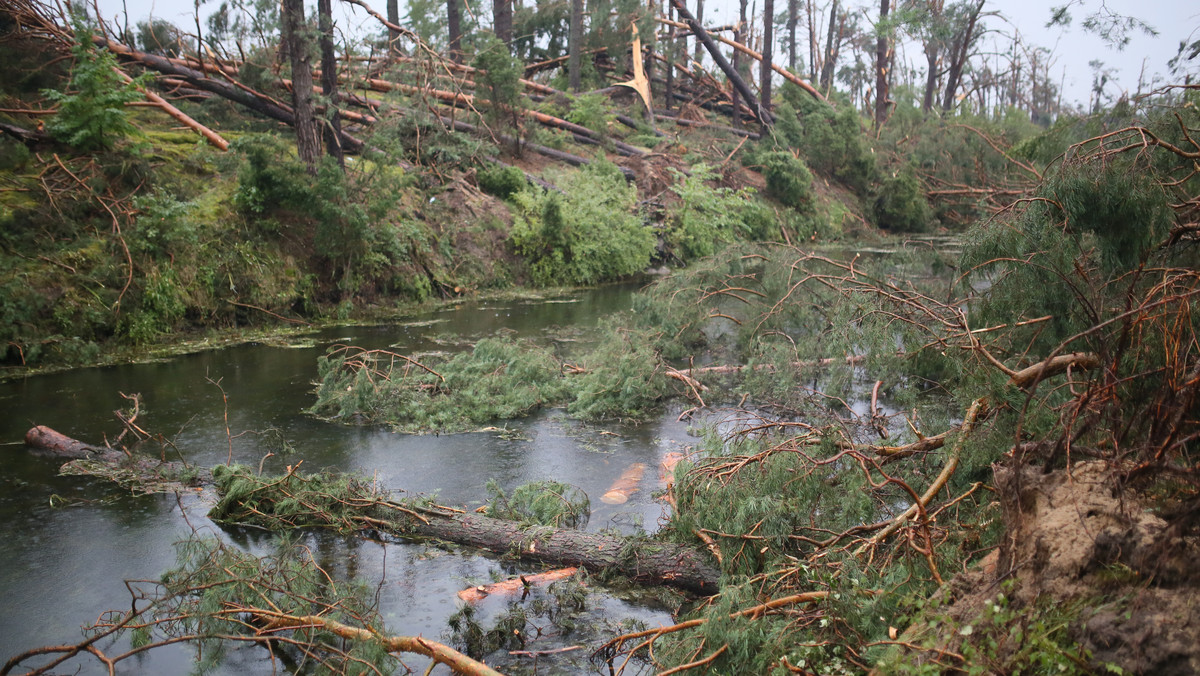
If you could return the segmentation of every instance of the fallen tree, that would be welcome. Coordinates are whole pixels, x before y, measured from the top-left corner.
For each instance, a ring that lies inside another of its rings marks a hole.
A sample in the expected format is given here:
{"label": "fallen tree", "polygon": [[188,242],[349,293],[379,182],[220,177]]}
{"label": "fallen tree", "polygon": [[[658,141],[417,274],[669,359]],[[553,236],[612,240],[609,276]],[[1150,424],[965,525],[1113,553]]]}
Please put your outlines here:
{"label": "fallen tree", "polygon": [[720,574],[703,553],[688,546],[657,542],[646,538],[525,524],[452,509],[421,500],[395,501],[377,485],[350,476],[327,473],[301,474],[295,465],[282,477],[259,476],[246,467],[221,465],[208,469],[187,468],[179,463],[156,461],[105,447],[89,445],[40,425],[26,433],[27,446],[70,459],[63,472],[108,479],[149,492],[178,490],[185,483],[172,477],[187,477],[191,483],[212,483],[221,498],[208,517],[227,526],[246,525],[280,531],[308,527],[334,528],[345,532],[378,534],[383,536],[434,538],[525,560],[582,567],[595,571],[615,572],[639,583],[665,584],[699,594],[716,593]]}

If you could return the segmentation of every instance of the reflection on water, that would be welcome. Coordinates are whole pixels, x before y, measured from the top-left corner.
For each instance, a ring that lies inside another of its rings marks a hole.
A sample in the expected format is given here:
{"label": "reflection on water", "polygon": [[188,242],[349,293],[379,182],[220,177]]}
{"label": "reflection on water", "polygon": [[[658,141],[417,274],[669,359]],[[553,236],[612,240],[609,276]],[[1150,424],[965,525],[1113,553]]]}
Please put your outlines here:
{"label": "reflection on water", "polygon": [[[253,534],[223,532],[203,517],[208,507],[201,495],[135,497],[91,479],[58,476],[56,461],[32,455],[17,441],[36,423],[96,444],[120,432],[112,412],[129,404],[120,394],[142,394],[142,425],[169,438],[177,450],[166,451],[203,466],[233,460],[273,471],[302,460],[307,469],[333,468],[371,475],[391,490],[436,495],[439,503],[473,508],[486,499],[485,483],[494,478],[505,491],[531,480],[552,478],[579,486],[592,498],[593,514],[588,528],[655,529],[662,512],[651,493],[658,488],[658,471],[648,471],[639,491],[623,505],[606,505],[597,499],[630,463],[644,463],[651,469],[686,440],[686,427],[669,416],[641,427],[584,425],[552,410],[521,421],[501,423],[506,430],[447,436],[404,436],[379,428],[340,427],[306,417],[318,357],[332,344],[343,342],[370,348],[392,347],[410,354],[448,349],[503,330],[540,339],[571,338],[606,314],[629,308],[633,287],[607,287],[551,302],[527,301],[471,303],[440,309],[397,325],[344,327],[319,333],[293,346],[250,345],[187,356],[160,363],[94,368],[0,383],[0,444],[6,459],[0,477],[0,573],[0,659],[40,645],[78,642],[81,624],[94,621],[104,610],[129,607],[125,579],[156,579],[175,562],[174,543],[190,535],[192,526],[256,553],[270,552],[274,540]],[[475,553],[457,553],[419,543],[382,543],[311,532],[304,535],[318,562],[339,578],[361,577],[375,586],[389,632],[441,636],[461,588],[524,570]],[[595,625],[633,615],[652,625],[671,621],[665,613],[594,595]],[[187,673],[191,654],[173,647],[124,667],[146,673]],[[235,650],[222,672],[269,673],[272,665],[261,649]],[[590,670],[582,650],[558,664],[566,671]],[[100,672],[98,662],[81,660],[85,673]],[[294,451],[283,456],[281,440]]]}

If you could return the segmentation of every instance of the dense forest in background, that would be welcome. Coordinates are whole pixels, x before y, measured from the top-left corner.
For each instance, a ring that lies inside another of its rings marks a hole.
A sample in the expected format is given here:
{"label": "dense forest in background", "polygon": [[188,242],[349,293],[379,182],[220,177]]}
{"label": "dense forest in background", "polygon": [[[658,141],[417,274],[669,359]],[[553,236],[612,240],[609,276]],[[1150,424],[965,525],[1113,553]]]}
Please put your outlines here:
{"label": "dense forest in background", "polygon": [[[1200,508],[1200,345],[1197,341],[1198,87],[1186,79],[1199,47],[1183,44],[1176,64],[1181,82],[1111,100],[1100,71],[1087,110],[1064,108],[1044,49],[1014,42],[1004,54],[981,49],[991,12],[982,1],[881,4],[876,12],[794,0],[731,26],[704,26],[702,3],[494,3],[492,17],[424,0],[376,14],[378,33],[354,37],[338,32],[329,2],[229,3],[189,28],[155,20],[116,28],[83,11],[20,0],[0,0],[0,177],[0,360],[9,371],[149,355],[193,336],[238,340],[246,331],[395,316],[415,304],[519,287],[581,286],[635,277],[653,266],[673,269],[568,365],[553,348],[496,337],[438,362],[344,346],[321,359],[313,414],[336,424],[385,424],[411,432],[458,431],[554,405],[589,421],[651,419],[668,400],[685,401],[692,413],[728,406],[744,423],[707,434],[699,450],[674,469],[671,519],[656,539],[695,549],[720,571],[720,593],[688,606],[689,619],[667,630],[632,632],[596,648],[596,664],[739,673],[1185,673],[1197,671]],[[416,651],[470,673],[488,673],[457,658],[509,648],[523,615],[483,628],[467,614],[455,620],[452,651],[386,636],[366,599],[343,595],[291,554],[259,559],[214,542],[195,541],[157,590],[95,633],[132,632],[135,651],[179,640],[253,642],[299,652],[336,671],[397,668],[389,653]],[[263,477],[239,467],[213,469],[222,518],[266,528],[413,529],[399,520],[430,505],[400,504],[355,479],[322,474]],[[500,517],[559,527],[562,488],[542,487],[492,504]],[[893,64],[897,39],[921,43],[924,72]],[[878,244],[886,255],[841,261],[835,252],[847,242]],[[1088,18],[1118,42],[1136,19]],[[295,632],[277,646],[261,636],[263,625]],[[563,608],[579,602],[574,587],[557,599]]]}

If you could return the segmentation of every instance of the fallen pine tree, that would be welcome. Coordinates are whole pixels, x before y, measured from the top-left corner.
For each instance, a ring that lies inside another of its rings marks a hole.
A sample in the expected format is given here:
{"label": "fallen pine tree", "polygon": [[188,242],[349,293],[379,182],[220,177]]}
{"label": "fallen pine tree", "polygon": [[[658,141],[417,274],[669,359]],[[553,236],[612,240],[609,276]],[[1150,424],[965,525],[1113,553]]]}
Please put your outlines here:
{"label": "fallen pine tree", "polygon": [[187,468],[180,463],[156,461],[107,448],[89,445],[39,425],[26,433],[27,446],[68,459],[63,472],[113,480],[142,492],[171,491],[189,482],[173,480],[184,476],[192,483],[212,483],[220,498],[208,517],[226,526],[250,526],[278,531],[300,528],[332,528],[345,532],[378,534],[383,536],[432,538],[528,560],[618,573],[641,584],[665,584],[699,594],[716,593],[720,573],[698,549],[636,537],[527,524],[449,509],[423,500],[395,501],[375,483],[351,476],[325,472],[302,475],[298,463],[281,476],[260,476],[248,467],[219,465],[209,469]]}

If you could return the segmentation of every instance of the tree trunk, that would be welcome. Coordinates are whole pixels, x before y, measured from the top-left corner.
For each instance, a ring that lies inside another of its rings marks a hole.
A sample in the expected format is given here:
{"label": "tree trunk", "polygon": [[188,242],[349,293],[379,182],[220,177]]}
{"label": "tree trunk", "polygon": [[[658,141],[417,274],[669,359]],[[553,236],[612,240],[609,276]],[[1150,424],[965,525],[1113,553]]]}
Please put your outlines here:
{"label": "tree trunk", "polygon": [[[740,0],[739,20],[734,37],[734,41],[738,43],[742,43],[745,37],[747,24],[746,19],[747,4],[748,0]],[[733,127],[738,128],[741,120],[738,90],[734,87],[732,99],[732,121]],[[733,69],[740,74],[742,72],[741,63],[741,52],[735,49],[733,57]]]}
{"label": "tree trunk", "polygon": [[337,85],[338,67],[334,46],[334,28],[331,10],[331,0],[318,0],[319,39],[321,55],[321,73],[322,93],[327,102],[326,118],[323,127],[327,152],[336,159],[343,172],[345,171],[344,151],[340,144],[341,124],[337,108]]}
{"label": "tree trunk", "polygon": [[[400,20],[399,15],[399,0],[387,0],[387,5],[386,9],[388,22],[394,25],[398,25]],[[394,50],[396,41],[401,37],[400,32],[394,28],[389,27],[389,50]]]}
{"label": "tree trunk", "polygon": [[809,80],[819,84],[818,75],[818,44],[817,25],[814,5],[816,0],[809,0],[806,4],[807,12],[807,24],[809,36]]}
{"label": "tree trunk", "polygon": [[[696,0],[696,7],[695,20],[698,25],[703,26],[704,6],[704,0]],[[704,47],[700,39],[697,39],[694,46],[694,61],[698,63],[702,63]]]}
{"label": "tree trunk", "polygon": [[448,44],[448,50],[451,61],[459,64],[463,63],[463,56],[461,50],[461,10],[459,0],[446,0],[447,12]]}
{"label": "tree trunk", "polygon": [[937,78],[939,69],[939,45],[932,42],[926,45],[925,52],[927,59],[927,72],[926,81],[922,105],[922,112],[929,113],[932,108],[937,82]]}
{"label": "tree trunk", "polygon": [[788,66],[790,70],[795,71],[797,62],[797,30],[799,14],[799,0],[788,0],[788,15],[786,26],[788,37]]}
{"label": "tree trunk", "polygon": [[838,0],[833,0],[831,11],[824,59],[820,76],[820,87],[827,95],[831,90],[832,81],[837,58],[837,47],[840,42],[835,43],[835,28],[837,24],[838,8]]}
{"label": "tree trunk", "polygon": [[951,50],[947,76],[947,83],[942,106],[944,110],[951,110],[954,106],[963,71],[970,53],[971,46],[975,39],[975,26],[986,0],[980,0],[970,10],[962,30],[955,37]]}
{"label": "tree trunk", "polygon": [[497,38],[509,47],[511,54],[513,11],[512,0],[493,0],[493,29]]}
{"label": "tree trunk", "polygon": [[[379,505],[367,505],[361,516],[361,528],[405,537],[414,536],[429,537],[528,560],[586,567],[592,571],[613,570],[640,583],[665,584],[700,594],[712,594],[718,590],[720,571],[708,563],[706,555],[692,548],[665,542],[611,534],[541,526],[524,526],[516,522],[444,509],[389,503],[394,509],[396,517],[390,520],[369,517],[365,511]],[[40,425],[26,432],[26,444],[34,449],[49,452],[64,458],[84,458],[112,465],[119,463],[124,467],[129,464],[125,453],[82,443]],[[144,477],[143,490],[168,491],[176,488],[163,479],[184,468],[178,463],[162,463],[143,457],[120,474],[122,483],[131,481],[130,472]],[[201,481],[211,481],[211,471],[199,472]],[[235,506],[225,510],[225,514],[239,514]],[[264,497],[260,491],[255,493],[256,499]],[[84,466],[79,473],[88,473]],[[117,474],[103,476],[112,479]]]}
{"label": "tree trunk", "polygon": [[581,88],[582,44],[584,15],[583,10],[583,0],[571,0],[571,9],[568,42],[569,58],[568,64],[569,78],[569,87],[572,93],[578,93]]}
{"label": "tree trunk", "polygon": [[886,27],[890,6],[890,0],[880,0],[880,9],[877,27],[876,58],[875,70],[876,74],[874,117],[875,128],[879,129],[885,121],[888,115],[890,63],[889,36],[890,30]]}
{"label": "tree trunk", "polygon": [[303,0],[283,0],[281,23],[291,68],[293,85],[292,90],[294,121],[299,158],[309,167],[310,172],[315,172],[316,163],[321,155],[321,125],[316,118],[312,97],[313,83],[309,43],[305,35],[305,13]]}
{"label": "tree trunk", "polygon": [[[668,33],[665,72],[664,108],[667,112],[671,111],[673,102],[674,92],[675,62],[677,58],[678,54],[677,46],[678,40],[672,36],[673,30]],[[668,0],[667,5],[667,10],[668,20],[673,20],[675,16],[674,9],[670,4]]]}
{"label": "tree trunk", "polygon": [[688,11],[682,0],[670,0],[679,14],[689,26],[708,51],[710,55],[735,88],[737,88],[749,107],[756,112],[760,122],[768,126],[773,123],[773,119],[768,112],[759,105],[757,98],[749,88],[746,83],[734,69],[705,30]]}
{"label": "tree trunk", "polygon": [[774,0],[764,0],[763,46],[760,77],[760,103],[764,110],[769,111],[771,107],[772,90],[774,33]]}

